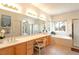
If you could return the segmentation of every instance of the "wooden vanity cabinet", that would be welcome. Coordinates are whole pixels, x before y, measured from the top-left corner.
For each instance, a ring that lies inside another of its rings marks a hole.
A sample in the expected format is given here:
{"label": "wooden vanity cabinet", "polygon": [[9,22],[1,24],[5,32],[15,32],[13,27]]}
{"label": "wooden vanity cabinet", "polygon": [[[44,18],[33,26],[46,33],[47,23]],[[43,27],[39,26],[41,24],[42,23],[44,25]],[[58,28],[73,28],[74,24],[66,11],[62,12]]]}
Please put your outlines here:
{"label": "wooden vanity cabinet", "polygon": [[33,40],[30,41],[26,42],[27,46],[27,50],[26,48],[27,52],[27,55],[32,55],[34,53],[33,50],[34,46],[33,48],[34,42]]}
{"label": "wooden vanity cabinet", "polygon": [[38,39],[34,39],[24,42],[8,47],[2,48],[0,50],[0,55],[32,55],[34,52],[34,46],[35,40],[42,40],[45,46],[47,46],[51,44],[51,36],[44,36],[46,37],[41,37]]}
{"label": "wooden vanity cabinet", "polygon": [[45,48],[47,45],[47,38],[46,37],[42,37],[43,43]]}
{"label": "wooden vanity cabinet", "polygon": [[52,42],[51,36],[47,36],[46,38],[47,40],[46,46],[47,44],[47,46],[51,44]]}
{"label": "wooden vanity cabinet", "polygon": [[14,48],[15,47],[11,46],[9,47],[8,47],[0,49],[0,55],[14,55]]}
{"label": "wooden vanity cabinet", "polygon": [[18,55],[26,55],[27,53],[26,46],[26,42],[18,44],[15,46],[15,54]]}
{"label": "wooden vanity cabinet", "polygon": [[32,55],[33,53],[33,41],[29,41],[25,42],[12,46],[0,49],[0,55]]}
{"label": "wooden vanity cabinet", "polygon": [[44,42],[45,47],[51,44],[52,43],[51,36],[47,36],[42,38],[43,40],[43,44]]}

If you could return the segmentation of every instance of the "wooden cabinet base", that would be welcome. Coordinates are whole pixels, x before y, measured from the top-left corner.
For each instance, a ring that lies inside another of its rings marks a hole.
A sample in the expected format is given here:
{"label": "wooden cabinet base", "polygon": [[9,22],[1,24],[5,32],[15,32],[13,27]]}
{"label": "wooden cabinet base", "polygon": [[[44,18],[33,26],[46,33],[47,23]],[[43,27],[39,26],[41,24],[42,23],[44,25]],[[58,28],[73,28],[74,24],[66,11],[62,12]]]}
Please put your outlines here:
{"label": "wooden cabinet base", "polygon": [[50,45],[52,41],[51,38],[51,36],[47,36],[47,45]]}
{"label": "wooden cabinet base", "polygon": [[26,55],[26,42],[19,44],[15,46],[15,54],[18,55]]}
{"label": "wooden cabinet base", "polygon": [[27,55],[32,55],[33,53],[33,49],[28,49],[27,51]]}
{"label": "wooden cabinet base", "polygon": [[14,55],[14,47],[5,47],[7,48],[0,49],[0,55]]}
{"label": "wooden cabinet base", "polygon": [[44,36],[46,37],[41,37],[38,39],[28,41],[21,43],[8,47],[0,49],[0,55],[33,55],[34,51],[34,44],[35,42],[33,41],[38,40],[42,40],[43,41],[44,39],[44,42],[43,42],[45,46],[47,46],[51,44],[51,37],[49,36]]}
{"label": "wooden cabinet base", "polygon": [[34,41],[32,40],[33,41],[28,41],[27,44],[27,55],[32,55],[34,53],[33,50]]}

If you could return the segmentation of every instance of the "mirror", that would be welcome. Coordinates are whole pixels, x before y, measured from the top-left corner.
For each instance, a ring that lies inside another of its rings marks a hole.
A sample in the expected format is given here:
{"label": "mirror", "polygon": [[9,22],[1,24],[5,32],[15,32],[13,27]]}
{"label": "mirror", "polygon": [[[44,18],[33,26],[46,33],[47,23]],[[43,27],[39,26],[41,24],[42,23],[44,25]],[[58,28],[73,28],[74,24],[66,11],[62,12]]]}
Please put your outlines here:
{"label": "mirror", "polygon": [[0,26],[1,24],[0,29],[1,31],[2,29],[5,30],[5,34],[8,35],[6,34],[10,34],[11,30],[11,16],[5,15],[1,15],[1,21],[0,19],[1,23]]}
{"label": "mirror", "polygon": [[[22,31],[22,35],[31,35],[36,34],[42,32],[43,28],[43,25],[41,20],[30,17],[24,17],[22,21],[21,20],[22,25],[21,23],[22,27],[21,26]],[[42,27],[42,28],[41,29],[41,27]]]}
{"label": "mirror", "polygon": [[2,15],[1,18],[1,27],[10,27],[11,25],[11,16],[6,15]]}

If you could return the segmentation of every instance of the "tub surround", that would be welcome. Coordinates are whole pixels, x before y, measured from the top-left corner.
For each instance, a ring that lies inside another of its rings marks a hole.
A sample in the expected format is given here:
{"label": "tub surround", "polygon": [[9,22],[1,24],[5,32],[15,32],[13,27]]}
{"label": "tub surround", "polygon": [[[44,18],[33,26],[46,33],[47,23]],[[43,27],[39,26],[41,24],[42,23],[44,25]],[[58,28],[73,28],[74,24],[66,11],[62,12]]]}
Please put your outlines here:
{"label": "tub surround", "polygon": [[71,40],[72,40],[72,37],[71,37],[64,35],[50,35],[54,38],[66,39]]}

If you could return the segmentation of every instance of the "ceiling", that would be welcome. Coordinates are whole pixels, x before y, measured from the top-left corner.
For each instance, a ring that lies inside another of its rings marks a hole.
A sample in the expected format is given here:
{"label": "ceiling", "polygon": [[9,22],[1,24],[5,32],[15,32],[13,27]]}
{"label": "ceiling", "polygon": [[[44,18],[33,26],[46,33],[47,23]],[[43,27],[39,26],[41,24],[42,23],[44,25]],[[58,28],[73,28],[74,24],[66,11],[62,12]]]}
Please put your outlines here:
{"label": "ceiling", "polygon": [[36,6],[36,7],[45,12],[49,14],[50,15],[55,15],[68,12],[77,11],[79,10],[79,3],[32,3],[32,5]]}

